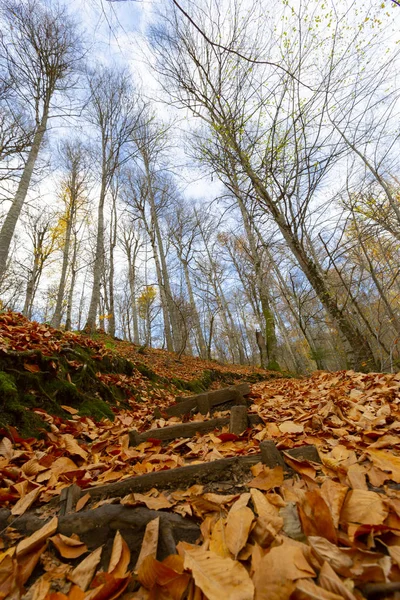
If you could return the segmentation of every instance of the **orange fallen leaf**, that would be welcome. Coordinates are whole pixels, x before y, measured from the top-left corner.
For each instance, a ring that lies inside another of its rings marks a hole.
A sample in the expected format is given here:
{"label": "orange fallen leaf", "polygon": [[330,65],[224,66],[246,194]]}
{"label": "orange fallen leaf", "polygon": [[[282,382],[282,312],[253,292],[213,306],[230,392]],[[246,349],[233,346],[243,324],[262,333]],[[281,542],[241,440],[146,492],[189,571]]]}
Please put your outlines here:
{"label": "orange fallen leaf", "polygon": [[72,572],[67,578],[85,591],[89,586],[94,576],[97,566],[100,562],[102,551],[103,546],[100,546],[82,561]]}
{"label": "orange fallen leaf", "polygon": [[281,485],[282,485],[284,479],[283,468],[280,466],[272,468],[264,467],[262,471],[253,479],[247,484],[249,487],[253,487],[261,490],[268,491]]}
{"label": "orange fallen leaf", "polygon": [[11,510],[11,514],[14,516],[20,516],[24,514],[32,505],[36,500],[42,491],[42,487],[38,487],[33,490],[20,499],[14,506]]}
{"label": "orange fallen leaf", "polygon": [[240,550],[246,545],[249,535],[251,527],[255,518],[253,511],[246,506],[245,506],[231,512],[230,510],[227,519],[225,529],[225,535],[226,545],[236,560]]}
{"label": "orange fallen leaf", "polygon": [[22,556],[32,551],[39,546],[41,546],[45,540],[51,536],[57,531],[58,523],[58,517],[54,517],[41,528],[30,536],[20,541],[17,546],[16,553],[17,557]]}
{"label": "orange fallen leaf", "polygon": [[382,524],[388,515],[388,509],[385,505],[380,494],[371,491],[367,491],[360,489],[356,489],[350,491],[347,495],[341,511],[340,520],[343,524],[354,523],[375,525]]}
{"label": "orange fallen leaf", "polygon": [[50,539],[60,554],[63,558],[72,559],[77,558],[88,551],[86,544],[85,544],[78,539],[68,537],[62,534],[57,534],[57,535],[50,538]]}
{"label": "orange fallen leaf", "polygon": [[108,571],[115,579],[120,579],[125,577],[130,560],[130,556],[131,557],[129,548],[126,542],[122,536],[118,530],[114,538],[113,546],[109,564]]}
{"label": "orange fallen leaf", "polygon": [[140,553],[135,567],[134,572],[138,572],[144,560],[147,556],[151,556],[156,559],[158,543],[160,518],[159,517],[149,522],[146,527],[145,532],[143,539]]}
{"label": "orange fallen leaf", "polygon": [[86,493],[85,495],[80,498],[79,499],[76,504],[75,510],[76,512],[81,511],[90,499],[91,497],[89,493]]}
{"label": "orange fallen leaf", "polygon": [[252,600],[254,596],[254,586],[246,569],[240,563],[229,558],[222,558],[213,552],[204,550],[196,546],[180,542],[177,547],[179,553],[183,556],[185,569],[190,569],[196,584],[202,591],[209,600],[220,600],[224,597],[234,600]]}

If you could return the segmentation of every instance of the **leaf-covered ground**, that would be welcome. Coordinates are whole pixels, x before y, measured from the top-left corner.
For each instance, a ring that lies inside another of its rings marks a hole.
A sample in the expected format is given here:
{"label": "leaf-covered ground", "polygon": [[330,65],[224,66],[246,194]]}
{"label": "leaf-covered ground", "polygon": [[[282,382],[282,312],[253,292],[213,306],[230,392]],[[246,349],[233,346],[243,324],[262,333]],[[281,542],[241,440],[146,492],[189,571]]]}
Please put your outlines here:
{"label": "leaf-covered ground", "polygon": [[[135,390],[131,397],[122,394],[113,407],[113,419],[96,420],[80,414],[80,405],[63,404],[63,415],[31,407],[30,412],[46,422],[40,439],[22,437],[14,426],[3,427],[0,437],[0,508],[12,510],[0,543],[0,599],[103,600],[117,598],[134,599],[250,600],[395,598],[400,586],[400,481],[399,430],[400,374],[320,373],[304,380],[273,378],[252,385],[250,412],[258,414],[263,422],[238,436],[227,434],[227,428],[160,445],[156,429],[180,422],[178,417],[168,419],[163,411],[181,391],[167,380],[200,381],[210,366],[195,359],[178,359],[163,352],[146,351],[144,365],[157,376],[150,379],[136,369],[129,375],[98,371],[96,377],[110,388],[108,377],[117,377],[112,386]],[[198,484],[185,489],[153,489],[145,493],[92,501],[87,491],[93,487],[153,472],[235,456],[257,454],[262,440],[273,440],[282,451],[309,443],[317,446],[321,464],[284,456],[291,474],[256,463],[247,480],[237,481],[229,493]],[[159,560],[160,518],[150,519],[139,547],[133,548],[118,530],[107,548],[85,543],[78,534],[67,536],[57,532],[58,521],[57,502],[62,490],[74,482],[83,490],[75,510],[78,516],[111,503],[133,509],[140,506],[162,513],[179,515],[201,527],[197,543],[179,542],[176,554]],[[39,349],[42,353],[16,357],[27,371],[47,365],[49,378],[52,368],[41,357],[61,357],[63,347],[86,347],[100,364],[109,351],[100,341],[71,334],[61,334],[42,325],[26,323],[20,316],[2,316],[2,355]],[[31,535],[18,534],[18,521],[30,514],[43,519],[43,526]],[[136,447],[129,447],[129,430],[154,429],[154,437]],[[237,380],[255,375],[251,369],[211,365]],[[115,341],[114,354],[135,361],[138,349]],[[59,359],[54,369],[60,377],[72,376]],[[214,377],[213,387],[227,385]],[[154,418],[154,407],[159,407],[162,417]],[[33,388],[32,395],[40,399],[40,388]],[[209,418],[197,413],[195,420]],[[83,362],[71,369],[81,370]]]}

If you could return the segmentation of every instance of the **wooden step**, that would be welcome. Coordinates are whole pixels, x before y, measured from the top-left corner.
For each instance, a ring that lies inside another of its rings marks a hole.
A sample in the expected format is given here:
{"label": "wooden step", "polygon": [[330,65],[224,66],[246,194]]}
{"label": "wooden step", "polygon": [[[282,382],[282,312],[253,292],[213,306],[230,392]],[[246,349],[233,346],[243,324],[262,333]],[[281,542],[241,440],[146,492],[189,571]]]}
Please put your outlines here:
{"label": "wooden step", "polygon": [[[154,439],[166,441],[182,438],[191,438],[198,433],[206,433],[223,427],[230,424],[230,417],[222,417],[203,421],[194,421],[156,429],[151,429],[147,431],[140,433],[134,430],[130,432],[129,437],[131,446],[136,446],[149,439]],[[263,422],[261,418],[257,415],[248,415],[248,426],[254,426]]]}
{"label": "wooden step", "polygon": [[188,414],[193,411],[199,412],[202,414],[206,414],[215,406],[228,402],[232,402],[236,405],[247,403],[243,396],[250,394],[250,387],[246,382],[238,385],[206,392],[192,396],[186,397],[177,397],[175,404],[165,409],[165,413],[169,416],[178,416]]}

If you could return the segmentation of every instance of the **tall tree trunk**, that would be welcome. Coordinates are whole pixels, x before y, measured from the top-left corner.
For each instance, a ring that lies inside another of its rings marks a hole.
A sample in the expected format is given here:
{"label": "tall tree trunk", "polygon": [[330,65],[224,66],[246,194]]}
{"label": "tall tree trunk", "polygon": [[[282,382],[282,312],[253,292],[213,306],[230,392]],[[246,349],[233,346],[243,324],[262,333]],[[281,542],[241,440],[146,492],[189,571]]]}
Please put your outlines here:
{"label": "tall tree trunk", "polygon": [[3,223],[0,233],[0,280],[3,279],[7,266],[7,262],[11,243],[15,230],[17,222],[21,213],[27,194],[36,162],[47,126],[49,107],[46,105],[41,122],[38,126],[34,136],[32,145],[27,158],[18,187],[11,206]]}
{"label": "tall tree trunk", "polygon": [[150,167],[145,156],[144,161],[149,194],[148,195],[151,213],[152,227],[154,231],[158,251],[160,268],[161,268],[164,295],[171,328],[173,343],[173,350],[179,353],[184,350],[181,330],[177,309],[172,295],[169,276],[164,249],[156,208],[156,204]]}
{"label": "tall tree trunk", "polygon": [[110,336],[115,337],[115,306],[114,283],[114,275],[115,271],[114,262],[114,253],[117,241],[117,222],[116,199],[116,193],[113,193],[113,199],[112,214],[110,228],[110,244],[109,267],[109,280],[108,284],[109,290],[109,303],[110,317],[108,323],[108,332]]}
{"label": "tall tree trunk", "polygon": [[71,262],[71,279],[67,302],[66,318],[65,329],[67,331],[71,330],[72,326],[72,317],[73,297],[74,293],[77,274],[76,263],[77,259],[78,241],[75,233],[74,239],[73,252]]}
{"label": "tall tree trunk", "polygon": [[[68,266],[71,241],[71,238],[73,223],[75,216],[75,210],[76,198],[71,196],[70,203],[70,209],[67,222],[63,252],[62,266],[59,285],[57,295],[56,305],[51,322],[51,326],[55,328],[59,328],[61,323],[62,313],[62,306],[64,299]],[[74,183],[75,177],[72,178],[71,191],[74,195]]]}
{"label": "tall tree trunk", "polygon": [[267,358],[267,364],[261,366],[273,370],[279,370],[279,364],[277,360],[277,341],[275,329],[275,320],[273,312],[271,309],[269,296],[267,290],[262,270],[262,262],[261,257],[258,251],[255,237],[252,228],[248,212],[241,195],[239,188],[235,185],[235,194],[238,205],[240,209],[246,234],[248,241],[255,274],[256,280],[264,321],[264,335]]}
{"label": "tall tree trunk", "polygon": [[130,304],[132,312],[133,334],[133,343],[139,346],[140,342],[139,330],[138,317],[138,313],[136,301],[136,266],[133,260],[131,254],[128,257],[128,271],[130,294]]}
{"label": "tall tree trunk", "polygon": [[103,172],[98,209],[98,218],[95,257],[93,271],[93,281],[91,297],[87,319],[85,327],[86,328],[91,331],[95,329],[97,313],[100,301],[100,294],[101,280],[104,268],[104,208],[106,192],[106,185],[105,176]]}
{"label": "tall tree trunk", "polygon": [[34,259],[31,272],[28,279],[25,299],[23,311],[23,315],[30,319],[32,315],[32,308],[35,294],[36,282],[39,266],[39,255],[36,251],[34,254]]}
{"label": "tall tree trunk", "polygon": [[191,313],[194,325],[195,331],[196,336],[201,358],[206,359],[207,357],[207,351],[205,339],[203,333],[201,326],[200,319],[194,298],[193,289],[190,276],[188,264],[180,255],[179,257],[183,267],[184,275],[189,298],[189,302],[191,309]]}

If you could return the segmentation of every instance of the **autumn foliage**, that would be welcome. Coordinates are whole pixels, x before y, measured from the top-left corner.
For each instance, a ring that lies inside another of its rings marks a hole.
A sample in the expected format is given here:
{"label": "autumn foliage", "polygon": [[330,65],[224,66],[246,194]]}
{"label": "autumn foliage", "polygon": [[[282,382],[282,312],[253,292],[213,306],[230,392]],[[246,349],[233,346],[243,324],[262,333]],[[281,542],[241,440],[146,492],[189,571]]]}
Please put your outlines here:
{"label": "autumn foliage", "polygon": [[[208,366],[193,358],[177,362],[173,354],[146,351],[145,359],[160,379],[154,382],[135,371],[130,377],[136,377],[136,396],[113,406],[114,420],[97,421],[79,414],[79,408],[63,404],[64,417],[39,408],[33,409],[47,425],[40,438],[23,438],[15,427],[5,426],[0,432],[0,521],[3,528],[0,549],[0,598],[13,600],[24,597],[34,600],[109,600],[120,597],[133,600],[174,600],[185,599],[274,600],[392,598],[400,586],[400,485],[399,428],[400,375],[343,371],[335,373],[319,372],[306,379],[277,378],[253,384],[248,412],[259,415],[263,422],[235,437],[224,429],[162,444],[157,437],[157,429],[181,422],[178,417],[168,418],[163,409],[174,402],[173,387],[165,388],[168,378],[198,379]],[[89,492],[94,487],[146,474],[238,456],[258,455],[260,441],[273,440],[284,456],[286,467],[270,468],[260,462],[251,467],[247,478],[177,489],[169,488],[93,500]],[[74,509],[77,517],[112,503],[133,511],[139,507],[158,512],[147,522],[140,547],[132,547],[122,527],[118,527],[105,544],[96,545],[77,532],[67,536],[59,531],[59,502],[61,491],[76,483],[82,491]],[[84,345],[100,357],[110,351],[100,342],[74,334],[65,334],[9,314],[1,317],[1,354],[37,350],[44,356],[57,357],[63,345]],[[161,516],[177,514],[200,527],[196,544],[177,540],[177,553],[164,557],[160,551]],[[286,451],[305,444],[316,446],[321,462],[295,458]],[[154,429],[154,436],[136,447],[129,446],[129,431]],[[113,350],[133,359],[138,349],[123,342]],[[20,522],[31,517],[43,520],[29,532],[21,533]],[[26,357],[26,368],[42,364],[37,354]],[[195,413],[190,419],[200,421],[210,417]],[[98,378],[117,377],[122,374],[99,373]],[[236,372],[234,367],[220,367],[224,373]],[[243,378],[252,374],[242,367],[239,374]],[[162,417],[153,414],[157,406]]]}

